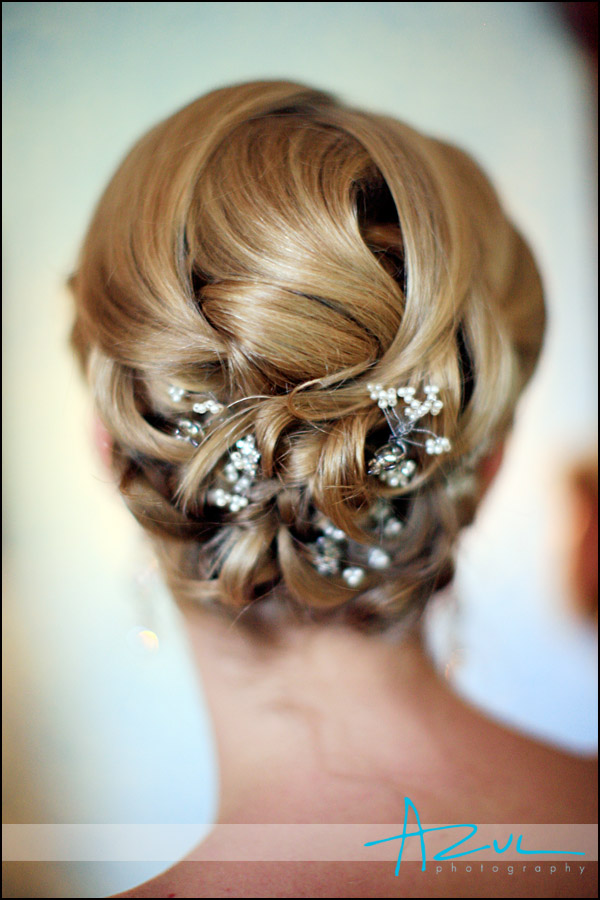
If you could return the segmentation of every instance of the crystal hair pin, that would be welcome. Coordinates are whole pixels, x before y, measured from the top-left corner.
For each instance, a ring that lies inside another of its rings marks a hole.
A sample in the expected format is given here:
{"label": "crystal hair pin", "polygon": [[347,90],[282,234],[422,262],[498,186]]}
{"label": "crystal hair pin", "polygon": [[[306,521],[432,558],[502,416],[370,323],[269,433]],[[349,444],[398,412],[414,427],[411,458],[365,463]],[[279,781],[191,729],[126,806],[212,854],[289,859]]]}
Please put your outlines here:
{"label": "crystal hair pin", "polygon": [[[383,570],[391,564],[391,556],[380,546],[365,547],[351,540],[346,534],[323,515],[318,515],[315,522],[315,527],[320,533],[315,542],[308,547],[311,555],[311,560],[318,573],[324,575],[341,575],[349,587],[359,587],[364,580],[368,569]],[[380,542],[388,542],[396,538],[402,530],[403,524],[395,515],[391,503],[384,498],[378,498],[369,510],[370,529]]]}
{"label": "crystal hair pin", "polygon": [[[417,469],[416,461],[407,458],[409,450],[408,445],[424,447],[427,455],[438,455],[449,452],[452,448],[449,439],[444,436],[440,436],[427,429],[417,427],[416,423],[426,415],[438,416],[444,405],[439,396],[440,388],[434,384],[428,384],[423,387],[424,399],[418,399],[416,388],[408,386],[396,388],[386,388],[380,384],[368,384],[367,389],[371,397],[383,411],[390,429],[390,440],[377,450],[368,467],[368,474],[377,476],[391,487],[405,487],[410,483]],[[401,402],[405,405],[400,415],[396,408]],[[422,439],[415,439],[417,435],[423,435]]]}
{"label": "crystal hair pin", "polygon": [[[215,487],[208,491],[207,500],[210,504],[222,508],[227,507],[230,512],[237,512],[248,505],[248,493],[255,481],[261,456],[255,445],[254,435],[246,435],[238,440],[229,452],[229,460],[217,477],[226,482],[229,488]],[[191,409],[195,417],[180,417],[175,422],[173,434],[178,439],[187,441],[197,448],[206,433],[199,417],[219,414],[226,408],[210,394],[191,392],[178,386],[169,385],[168,394],[173,402],[179,404],[183,401],[192,402]]]}
{"label": "crystal hair pin", "polygon": [[235,442],[234,449],[229,451],[229,462],[225,465],[222,475],[231,487],[230,491],[220,488],[211,489],[207,495],[208,502],[218,507],[228,507],[230,512],[237,512],[248,505],[248,492],[256,480],[261,453],[256,449],[254,435],[247,435]]}
{"label": "crystal hair pin", "polygon": [[202,417],[208,414],[217,414],[223,411],[224,406],[218,402],[209,394],[192,392],[175,385],[170,385],[168,389],[169,396],[173,402],[178,404],[187,401],[188,405],[191,400],[191,412],[195,414],[194,418],[187,416],[179,417],[175,422],[173,433],[176,438],[187,441],[197,448],[204,435],[204,430],[201,422],[198,417]]}

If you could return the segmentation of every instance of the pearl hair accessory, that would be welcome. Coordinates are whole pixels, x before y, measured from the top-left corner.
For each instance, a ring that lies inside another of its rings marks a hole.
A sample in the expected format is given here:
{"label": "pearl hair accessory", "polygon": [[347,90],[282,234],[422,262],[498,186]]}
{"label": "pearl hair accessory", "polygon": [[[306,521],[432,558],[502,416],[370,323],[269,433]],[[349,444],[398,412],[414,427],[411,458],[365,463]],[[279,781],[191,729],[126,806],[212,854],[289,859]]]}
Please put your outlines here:
{"label": "pearl hair accessory", "polygon": [[[188,401],[195,399],[191,406],[192,412],[199,416],[203,416],[207,414],[217,414],[223,410],[224,406],[216,401],[210,394],[192,392],[175,385],[170,385],[167,390],[172,401],[177,404]],[[198,418],[184,417],[177,418],[173,432],[174,436],[181,440],[186,440],[195,447],[199,446],[200,441],[204,436],[204,430]]]}
{"label": "pearl hair accessory", "polygon": [[[312,563],[321,575],[340,575],[350,587],[360,587],[367,574],[367,569],[383,570],[391,563],[391,556],[380,546],[366,547],[352,540],[340,529],[324,516],[318,515],[314,525],[321,533],[314,544],[308,545]],[[378,498],[369,510],[370,530],[379,541],[386,543],[396,538],[402,530],[402,522],[396,518],[391,502],[383,498]]]}
{"label": "pearl hair accessory", "polygon": [[170,385],[168,389],[168,393],[173,402],[180,403],[185,399],[189,401],[190,399],[197,398],[192,405],[192,410],[199,415],[205,415],[207,412],[215,414],[223,410],[224,406],[215,400],[212,394],[192,392],[178,386]]}
{"label": "pearl hair accessory", "polygon": [[[423,446],[429,455],[446,453],[452,448],[448,439],[416,426],[418,420],[429,414],[435,416],[443,409],[437,385],[429,384],[424,387],[424,399],[418,399],[414,387],[385,388],[380,384],[368,384],[371,399],[376,400],[386,417],[391,433],[389,442],[378,450],[368,467],[369,475],[376,475],[390,487],[408,486],[417,469],[417,462],[407,458],[408,444]],[[401,533],[404,524],[395,516],[391,501],[379,497],[372,505],[368,513],[370,523],[367,527],[378,541],[376,545],[367,547],[354,541],[320,513],[313,524],[320,533],[315,542],[308,545],[311,560],[319,574],[341,576],[349,587],[357,588],[364,582],[368,569],[381,571],[391,564],[391,556],[384,548]],[[207,503],[237,513],[249,504],[248,494],[257,477],[261,455],[257,448],[254,435],[249,434],[237,440],[229,452],[229,459],[217,476],[216,484],[206,494]],[[186,414],[176,419],[172,434],[178,439],[187,441],[197,448],[205,435],[206,417],[219,415],[226,408],[210,394],[193,392],[175,385],[169,385],[168,394],[173,403],[184,405]],[[428,435],[424,443],[410,438],[416,433]],[[405,405],[401,416],[396,410],[400,400]]]}
{"label": "pearl hair accessory", "polygon": [[[221,508],[227,507],[230,512],[237,512],[248,505],[248,492],[256,478],[261,455],[256,448],[254,435],[246,435],[237,441],[229,453],[229,461],[219,475],[230,487],[230,491],[220,487],[213,488],[207,494],[207,502]],[[204,426],[197,417],[220,414],[226,408],[210,394],[192,392],[175,385],[169,385],[168,393],[172,401],[177,404],[192,400],[191,411],[196,414],[195,418],[181,417],[176,420],[172,435],[181,440],[186,440],[197,448],[205,434]]]}
{"label": "pearl hair accessory", "polygon": [[261,456],[260,452],[256,449],[254,435],[248,435],[235,442],[235,449],[229,451],[229,462],[225,465],[222,475],[231,486],[231,493],[221,488],[217,488],[208,492],[207,497],[208,502],[219,507],[228,507],[230,512],[237,512],[248,505],[247,493],[255,481]]}
{"label": "pearl hair accessory", "polygon": [[[428,384],[423,387],[424,399],[418,399],[416,388],[407,386],[397,388],[386,388],[380,384],[368,384],[367,389],[371,397],[383,411],[390,428],[390,441],[378,449],[368,468],[368,473],[376,476],[391,487],[407,487],[418,469],[415,460],[407,459],[409,443],[415,446],[424,446],[427,455],[438,455],[448,452],[452,449],[449,439],[444,436],[439,436],[426,429],[416,427],[417,421],[427,415],[438,416],[444,405],[439,396],[440,388],[434,384]],[[424,442],[413,439],[416,432],[427,436]],[[404,405],[401,416],[396,410],[401,400]]]}

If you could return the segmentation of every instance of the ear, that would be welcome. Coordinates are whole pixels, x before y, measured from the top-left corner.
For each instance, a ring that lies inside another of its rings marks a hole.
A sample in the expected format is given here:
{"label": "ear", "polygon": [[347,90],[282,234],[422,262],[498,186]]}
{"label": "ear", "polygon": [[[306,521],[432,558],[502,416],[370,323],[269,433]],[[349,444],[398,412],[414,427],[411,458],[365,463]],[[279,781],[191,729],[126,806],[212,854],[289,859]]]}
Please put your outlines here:
{"label": "ear", "polygon": [[483,458],[479,464],[478,468],[483,494],[486,493],[493,481],[503,461],[505,445],[503,440],[494,450]]}
{"label": "ear", "polygon": [[570,473],[568,481],[571,506],[569,522],[571,532],[568,538],[570,554],[569,567],[569,576],[572,596],[577,610],[589,620],[597,619],[598,613],[598,464],[596,451],[591,457],[580,464]]}
{"label": "ear", "polygon": [[112,470],[112,460],[113,440],[109,433],[97,414],[94,415],[94,442],[104,466],[110,471]]}

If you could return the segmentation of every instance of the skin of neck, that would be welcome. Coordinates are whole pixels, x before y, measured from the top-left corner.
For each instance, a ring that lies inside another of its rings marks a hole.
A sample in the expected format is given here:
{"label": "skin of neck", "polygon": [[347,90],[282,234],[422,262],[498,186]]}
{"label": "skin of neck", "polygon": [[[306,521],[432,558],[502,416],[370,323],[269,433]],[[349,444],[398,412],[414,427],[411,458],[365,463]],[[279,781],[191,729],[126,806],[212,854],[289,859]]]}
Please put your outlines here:
{"label": "skin of neck", "polygon": [[[241,628],[201,608],[182,603],[181,608],[202,688],[210,709],[218,749],[220,788],[219,823],[286,822],[396,822],[404,793],[402,785],[420,785],[420,797],[437,799],[439,786],[452,766],[452,781],[470,781],[459,745],[451,739],[461,725],[470,728],[469,714],[435,671],[425,651],[418,625],[400,641],[366,635],[344,626],[289,626],[276,650],[253,639]],[[480,499],[486,494],[502,462],[504,446],[502,442],[478,464]],[[105,466],[112,472],[112,439],[100,419],[95,417],[95,443]]]}
{"label": "skin of neck", "polygon": [[[243,629],[201,609],[185,605],[183,611],[192,648],[215,726],[220,768],[220,823],[316,821],[320,815],[323,821],[385,821],[388,808],[391,822],[396,820],[403,797],[399,782],[428,784],[435,794],[436,774],[447,772],[450,765],[463,769],[463,760],[449,737],[465,717],[464,708],[436,672],[424,648],[419,624],[399,639],[367,635],[345,626],[289,626],[275,649],[250,638]],[[481,462],[478,470],[480,499],[488,492],[502,461],[504,445],[500,444]]]}
{"label": "skin of neck", "polygon": [[339,626],[290,626],[277,648],[262,646],[237,627],[201,610],[185,608],[184,613],[189,637],[212,716],[218,748],[220,775],[220,823],[267,822],[314,822],[321,815],[332,821],[368,821],[370,806],[377,821],[388,804],[394,819],[398,799],[389,786],[397,781],[398,767],[415,765],[415,747],[419,746],[418,763],[430,771],[439,764],[440,741],[432,740],[433,734],[444,727],[440,694],[446,691],[425,653],[418,629],[411,630],[399,643]]}

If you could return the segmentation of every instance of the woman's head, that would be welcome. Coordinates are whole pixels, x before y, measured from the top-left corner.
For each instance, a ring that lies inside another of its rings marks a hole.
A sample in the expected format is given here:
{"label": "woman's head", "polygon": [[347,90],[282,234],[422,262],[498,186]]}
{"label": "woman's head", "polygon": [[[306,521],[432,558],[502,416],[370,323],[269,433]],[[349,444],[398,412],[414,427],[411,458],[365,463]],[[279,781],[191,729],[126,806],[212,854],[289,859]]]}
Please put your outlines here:
{"label": "woman's head", "polygon": [[[154,537],[170,585],[178,599],[196,600],[254,621],[274,612],[341,620],[381,629],[422,608],[429,596],[452,577],[452,549],[459,529],[473,518],[476,495],[471,486],[476,457],[500,441],[509,428],[517,398],[533,370],[541,345],[544,317],[540,279],[527,246],[505,216],[487,179],[464,152],[422,135],[392,119],[347,108],[326,94],[286,82],[258,82],[218,90],[196,101],[150,131],[129,153],[104,193],[90,227],[72,283],[77,311],[72,341],[90,380],[99,414],[113,441],[112,461],[131,510]],[[416,472],[408,484],[393,486],[368,472],[370,458],[388,440],[390,429],[366,384],[421,387],[437,382],[444,405],[438,417],[418,424],[450,439],[450,452],[428,456],[418,440],[409,447]],[[250,434],[261,457],[243,508],[234,511],[213,501],[235,442]],[[325,533],[324,517],[338,531],[338,560],[329,573],[315,563],[315,548]],[[376,547],[386,568],[363,563],[361,580],[342,577]],[[213,415],[192,411],[195,394],[208,395],[224,408]],[[203,427],[197,440],[182,440],[181,416]],[[380,512],[400,524],[383,535]]]}

